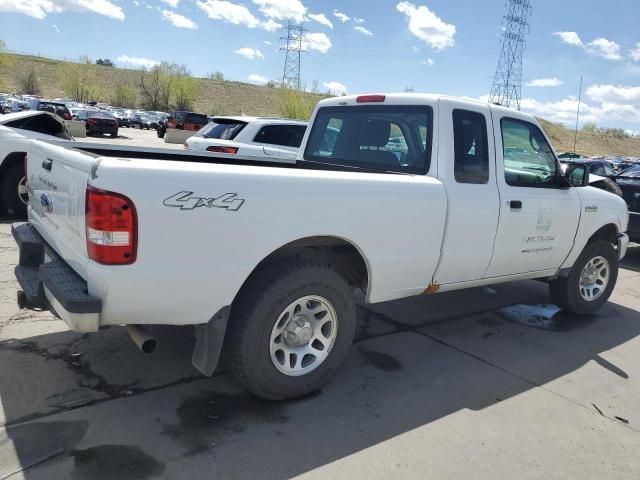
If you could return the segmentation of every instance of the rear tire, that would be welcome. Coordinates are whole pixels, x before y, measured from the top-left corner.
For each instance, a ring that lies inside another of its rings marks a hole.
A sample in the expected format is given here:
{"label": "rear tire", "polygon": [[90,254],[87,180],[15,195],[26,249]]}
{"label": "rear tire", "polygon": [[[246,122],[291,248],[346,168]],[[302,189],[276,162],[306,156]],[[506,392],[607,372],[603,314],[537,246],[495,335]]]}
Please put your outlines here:
{"label": "rear tire", "polygon": [[27,206],[21,199],[19,191],[22,182],[24,178],[24,168],[22,163],[17,163],[9,168],[5,173],[4,177],[2,180],[2,200],[9,216],[24,218],[27,216]]}
{"label": "rear tire", "polygon": [[[227,340],[232,373],[251,393],[265,400],[281,400],[303,396],[321,388],[340,367],[348,354],[355,333],[356,321],[355,305],[351,289],[344,278],[328,266],[308,261],[298,260],[274,265],[252,275],[233,305]],[[289,367],[292,359],[297,370]],[[285,361],[277,360],[286,355]],[[298,310],[300,304],[304,310]],[[322,344],[326,348],[318,348]]]}
{"label": "rear tire", "polygon": [[[587,245],[572,267],[568,277],[554,280],[549,283],[550,295],[554,303],[567,312],[578,315],[586,315],[595,313],[609,298],[616,284],[618,272],[618,260],[617,253],[612,244],[604,240],[597,240]],[[590,269],[599,270],[600,274],[596,272],[590,275]],[[590,277],[595,279],[594,283],[590,281]],[[602,282],[600,289],[597,282]]]}

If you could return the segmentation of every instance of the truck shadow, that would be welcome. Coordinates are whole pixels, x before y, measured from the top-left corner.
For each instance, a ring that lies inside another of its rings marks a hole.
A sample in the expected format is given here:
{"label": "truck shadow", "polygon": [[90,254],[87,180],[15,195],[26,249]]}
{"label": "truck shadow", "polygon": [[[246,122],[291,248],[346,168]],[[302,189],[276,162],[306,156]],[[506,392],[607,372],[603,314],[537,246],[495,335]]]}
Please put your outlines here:
{"label": "truck shadow", "polygon": [[[285,479],[307,472],[431,423],[462,410],[482,410],[575,371],[592,360],[618,378],[629,379],[628,373],[598,355],[640,335],[640,312],[609,303],[601,314],[580,321],[560,315],[557,329],[541,330],[513,323],[490,311],[419,327],[412,327],[362,309],[360,336],[345,367],[325,390],[303,399],[277,403],[260,401],[245,392],[224,371],[211,380],[201,379],[189,365],[191,334],[190,329],[164,327],[155,332],[163,339],[161,355],[146,358],[131,345],[122,329],[109,329],[92,340],[66,331],[1,344],[0,394],[7,423],[5,442],[0,436],[0,458],[8,458],[1,450],[11,447],[15,460],[0,467],[0,478],[10,470],[23,469],[24,479],[55,478],[51,472],[70,471],[71,478],[198,478],[205,467],[209,478],[240,478]],[[60,410],[47,406],[46,396],[67,387],[84,386],[94,393],[93,405],[46,418]],[[421,304],[427,309],[431,300],[425,297]]]}
{"label": "truck shadow", "polygon": [[621,262],[621,268],[623,268],[637,272],[640,272],[640,245],[636,244],[630,244],[625,257]]}

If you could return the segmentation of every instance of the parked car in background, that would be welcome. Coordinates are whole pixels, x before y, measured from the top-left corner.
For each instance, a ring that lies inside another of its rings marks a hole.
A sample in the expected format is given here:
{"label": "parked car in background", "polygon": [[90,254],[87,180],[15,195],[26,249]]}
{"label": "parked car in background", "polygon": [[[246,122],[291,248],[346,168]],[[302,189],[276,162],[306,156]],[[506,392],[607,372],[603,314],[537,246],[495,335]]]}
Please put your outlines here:
{"label": "parked car in background", "polygon": [[44,111],[48,111],[55,114],[59,116],[65,120],[72,120],[72,115],[69,109],[65,103],[46,100],[38,98],[30,98],[28,101],[29,109],[32,110]]}
{"label": "parked car in background", "polygon": [[24,142],[25,138],[29,139],[52,140],[73,140],[68,128],[60,117],[50,112],[26,110],[22,112],[6,114],[0,117],[0,204],[9,215],[22,218],[26,216],[28,196],[24,179],[24,161],[26,148]]}
{"label": "parked car in background", "polygon": [[181,111],[172,111],[165,121],[159,123],[157,130],[157,134],[159,138],[164,138],[167,129],[172,128],[197,132],[209,122],[207,115],[193,112]]}
{"label": "parked car in background", "polygon": [[122,127],[129,128],[131,125],[131,120],[130,116],[126,111],[122,110],[115,110],[111,112],[118,122],[119,126]]}
{"label": "parked car in background", "polygon": [[29,109],[28,102],[22,100],[17,98],[11,97],[7,97],[1,107],[1,109],[4,114],[20,112]]}
{"label": "parked car in background", "polygon": [[117,137],[118,133],[118,123],[115,117],[111,113],[104,111],[90,111],[84,110],[79,112],[76,119],[85,122],[86,130],[86,135],[103,134],[108,134],[113,138]]}
{"label": "parked car in background", "polygon": [[610,161],[602,159],[590,159],[586,158],[584,159],[560,159],[560,162],[565,165],[576,165],[574,164],[586,165],[590,174],[596,175],[602,177],[613,177],[617,175],[617,172],[614,166]]}
{"label": "parked car in background", "polygon": [[206,151],[213,153],[221,157],[235,157],[251,159],[287,159],[295,162],[296,157],[307,127],[307,122],[288,119],[239,116],[240,117],[214,117],[213,121],[186,140],[184,145],[187,150]]}
{"label": "parked car in background", "polygon": [[632,242],[640,243],[640,166],[636,165],[629,168],[619,174],[613,179],[621,191],[623,197],[627,204],[629,211],[629,219],[628,234]]}
{"label": "parked car in background", "polygon": [[130,125],[132,128],[149,129],[153,129],[152,125],[154,124],[154,120],[146,113],[137,112],[133,114],[130,120]]}

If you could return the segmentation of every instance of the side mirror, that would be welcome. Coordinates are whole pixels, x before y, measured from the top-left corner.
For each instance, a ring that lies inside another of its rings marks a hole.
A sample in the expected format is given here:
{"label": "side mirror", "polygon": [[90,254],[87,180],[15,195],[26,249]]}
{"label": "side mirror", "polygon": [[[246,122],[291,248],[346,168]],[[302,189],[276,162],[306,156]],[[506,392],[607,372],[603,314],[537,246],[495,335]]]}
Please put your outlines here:
{"label": "side mirror", "polygon": [[569,182],[569,183],[575,187],[584,187],[589,186],[589,173],[587,165],[574,164],[570,164],[567,168],[565,173],[565,177]]}

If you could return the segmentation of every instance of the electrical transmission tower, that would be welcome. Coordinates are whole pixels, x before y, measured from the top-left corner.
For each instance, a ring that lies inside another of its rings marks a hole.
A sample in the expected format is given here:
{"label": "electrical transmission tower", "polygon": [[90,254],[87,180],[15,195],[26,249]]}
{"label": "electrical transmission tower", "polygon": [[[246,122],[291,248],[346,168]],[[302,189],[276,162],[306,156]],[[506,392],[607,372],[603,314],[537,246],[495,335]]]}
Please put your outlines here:
{"label": "electrical transmission tower", "polygon": [[490,94],[490,102],[510,107],[513,102],[520,110],[523,55],[526,43],[525,36],[529,31],[529,24],[528,20],[532,12],[532,8],[529,0],[506,0],[507,13],[503,18],[503,29],[501,51]]}
{"label": "electrical transmission tower", "polygon": [[284,42],[284,46],[279,50],[285,51],[285,58],[282,85],[292,88],[300,89],[300,81],[301,57],[302,53],[306,51],[304,47],[304,37],[307,32],[301,25],[297,25],[289,23],[285,30],[287,33],[286,37],[281,37],[281,41]]}

